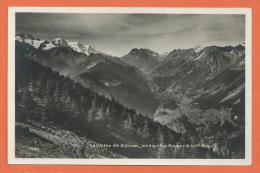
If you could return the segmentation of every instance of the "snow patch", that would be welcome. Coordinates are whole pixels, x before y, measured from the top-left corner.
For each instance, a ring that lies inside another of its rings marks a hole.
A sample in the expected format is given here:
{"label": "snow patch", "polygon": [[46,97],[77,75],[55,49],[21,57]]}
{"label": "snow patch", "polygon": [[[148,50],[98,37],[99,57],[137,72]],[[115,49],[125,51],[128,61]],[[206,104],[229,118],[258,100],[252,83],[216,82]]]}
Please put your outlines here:
{"label": "snow patch", "polygon": [[58,47],[68,46],[68,41],[60,37],[56,38],[51,42]]}
{"label": "snow patch", "polygon": [[78,52],[85,53],[83,54],[89,55],[91,53],[94,53],[94,51],[92,52],[90,50],[90,46],[86,44],[81,43],[76,41],[68,41],[68,45],[74,50]]}
{"label": "snow patch", "polygon": [[193,72],[193,70],[192,70],[188,72],[186,73],[189,74]]}
{"label": "snow patch", "polygon": [[229,95],[222,99],[220,102],[221,104],[223,102],[231,99],[238,95],[243,89],[244,88],[244,84],[239,86],[238,86],[233,92],[229,93]]}
{"label": "snow patch", "polygon": [[91,65],[86,66],[86,69],[90,69],[94,67],[99,63],[95,62],[93,63],[89,64]]}
{"label": "snow patch", "polygon": [[48,50],[55,47],[55,45],[50,42],[49,43],[45,43],[43,48],[41,49],[45,50]]}
{"label": "snow patch", "polygon": [[204,47],[198,46],[197,46],[193,48],[196,53],[200,52],[203,48]]}
{"label": "snow patch", "polygon": [[203,58],[203,53],[201,54],[196,58],[195,57],[194,61],[198,61],[199,59]]}
{"label": "snow patch", "polygon": [[120,85],[122,82],[118,80],[109,81],[107,80],[101,80],[101,81],[104,85],[108,87],[112,87]]}
{"label": "snow patch", "polygon": [[233,104],[238,104],[240,101],[240,97],[239,99]]}

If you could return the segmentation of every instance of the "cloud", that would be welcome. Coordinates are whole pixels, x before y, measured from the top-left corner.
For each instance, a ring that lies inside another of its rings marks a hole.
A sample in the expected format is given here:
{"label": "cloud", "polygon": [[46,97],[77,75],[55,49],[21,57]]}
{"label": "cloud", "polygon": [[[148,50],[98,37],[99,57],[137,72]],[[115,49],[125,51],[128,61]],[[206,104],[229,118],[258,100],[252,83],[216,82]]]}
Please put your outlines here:
{"label": "cloud", "polygon": [[229,15],[211,14],[207,15],[197,14],[72,14],[38,13],[16,13],[16,32],[28,32],[40,38],[49,40],[60,35],[71,40],[78,40],[90,44],[94,47],[110,54],[120,56],[128,53],[132,48],[139,47],[148,48],[157,51],[161,53],[172,50],[176,48],[186,48],[193,47],[197,45],[204,45],[215,44],[226,45],[244,42],[245,36],[245,17],[242,15]]}

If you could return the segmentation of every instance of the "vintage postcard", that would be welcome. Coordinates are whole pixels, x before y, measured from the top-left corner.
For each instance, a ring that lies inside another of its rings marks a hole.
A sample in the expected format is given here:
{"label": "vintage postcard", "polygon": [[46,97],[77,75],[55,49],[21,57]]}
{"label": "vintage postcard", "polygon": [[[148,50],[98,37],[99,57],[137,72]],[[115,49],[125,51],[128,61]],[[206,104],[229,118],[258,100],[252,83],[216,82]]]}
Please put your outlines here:
{"label": "vintage postcard", "polygon": [[144,8],[44,7],[10,7],[8,11],[8,148],[8,164],[59,164],[82,165],[251,165],[251,160],[251,32],[251,10],[246,8]]}

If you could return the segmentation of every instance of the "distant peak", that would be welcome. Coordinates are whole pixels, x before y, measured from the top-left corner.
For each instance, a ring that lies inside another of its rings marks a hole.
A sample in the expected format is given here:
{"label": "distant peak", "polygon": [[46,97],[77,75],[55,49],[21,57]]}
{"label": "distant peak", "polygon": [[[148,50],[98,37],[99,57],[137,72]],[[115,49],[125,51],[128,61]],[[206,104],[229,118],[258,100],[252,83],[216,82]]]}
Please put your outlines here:
{"label": "distant peak", "polygon": [[54,38],[53,41],[67,41],[65,38],[61,37],[56,37],[58,38]]}
{"label": "distant peak", "polygon": [[134,48],[130,50],[129,54],[134,54],[142,50],[138,48]]}
{"label": "distant peak", "polygon": [[175,49],[169,53],[169,55],[184,54],[192,54],[196,53],[196,52],[194,48],[190,48],[188,49]]}
{"label": "distant peak", "polygon": [[54,39],[53,39],[52,43],[56,45],[57,46],[67,46],[68,45],[68,41],[62,37],[58,37]]}
{"label": "distant peak", "polygon": [[86,45],[80,42],[77,42],[77,45],[80,47],[89,46],[87,45]]}
{"label": "distant peak", "polygon": [[141,51],[152,51],[150,49],[142,48],[133,48],[133,50],[132,48],[130,52]]}
{"label": "distant peak", "polygon": [[232,50],[233,50],[234,47],[230,45],[226,46],[208,46],[203,49],[207,52],[217,51],[228,52],[230,52]]}
{"label": "distant peak", "polygon": [[244,44],[239,44],[236,46],[234,47],[240,48],[244,48],[245,46],[244,45],[246,44],[242,43]]}
{"label": "distant peak", "polygon": [[234,49],[239,50],[244,50],[245,48],[245,46],[241,44],[238,44],[238,45],[234,47]]}
{"label": "distant peak", "polygon": [[204,48],[200,46],[197,46],[193,47],[193,48],[196,53],[200,52],[200,51]]}
{"label": "distant peak", "polygon": [[16,35],[17,36],[19,36],[23,38],[24,39],[28,39],[35,40],[35,38],[32,34],[26,33],[21,33]]}
{"label": "distant peak", "polygon": [[149,49],[143,48],[135,48],[131,49],[131,50],[128,55],[136,55],[134,56],[138,55],[142,55],[145,54],[153,56],[158,56],[160,55],[156,52]]}

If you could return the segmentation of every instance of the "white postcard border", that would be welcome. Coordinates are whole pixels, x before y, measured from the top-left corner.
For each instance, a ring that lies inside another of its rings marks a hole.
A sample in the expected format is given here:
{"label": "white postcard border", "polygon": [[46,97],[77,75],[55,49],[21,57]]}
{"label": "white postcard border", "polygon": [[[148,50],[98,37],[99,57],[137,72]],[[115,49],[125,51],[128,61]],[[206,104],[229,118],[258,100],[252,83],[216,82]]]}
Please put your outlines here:
{"label": "white postcard border", "polygon": [[[9,7],[8,10],[8,85],[8,141],[8,164],[30,164],[37,165],[41,164],[56,165],[251,165],[252,159],[252,10],[249,8],[155,8],[151,8],[107,7]],[[245,65],[246,70],[245,91],[246,89],[245,104],[246,102],[245,111],[246,109],[245,118],[245,159],[76,159],[72,159],[32,158],[15,158],[15,83],[15,12],[50,13],[140,13],[167,14],[244,14],[246,17],[245,32],[245,45],[246,55],[245,57],[246,61]]]}

